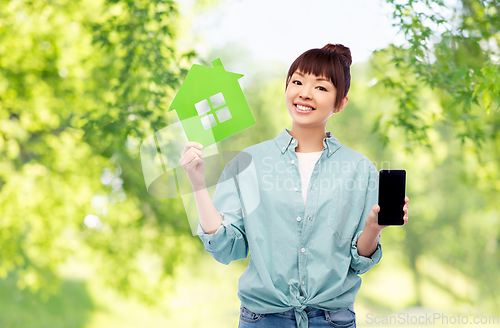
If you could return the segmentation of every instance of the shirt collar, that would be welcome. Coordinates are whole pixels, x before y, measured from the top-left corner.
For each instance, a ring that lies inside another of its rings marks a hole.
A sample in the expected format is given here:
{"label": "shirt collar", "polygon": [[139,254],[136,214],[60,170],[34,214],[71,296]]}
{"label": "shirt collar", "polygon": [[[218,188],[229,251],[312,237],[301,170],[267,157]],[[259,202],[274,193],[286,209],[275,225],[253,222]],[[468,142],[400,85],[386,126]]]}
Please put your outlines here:
{"label": "shirt collar", "polygon": [[[285,128],[274,140],[275,140],[277,146],[280,150],[282,154],[286,152],[290,146],[296,148],[299,142],[295,138],[290,135],[290,130]],[[328,158],[329,157],[339,149],[341,144],[337,138],[330,132],[326,132],[327,137],[323,139],[323,144],[326,149]]]}

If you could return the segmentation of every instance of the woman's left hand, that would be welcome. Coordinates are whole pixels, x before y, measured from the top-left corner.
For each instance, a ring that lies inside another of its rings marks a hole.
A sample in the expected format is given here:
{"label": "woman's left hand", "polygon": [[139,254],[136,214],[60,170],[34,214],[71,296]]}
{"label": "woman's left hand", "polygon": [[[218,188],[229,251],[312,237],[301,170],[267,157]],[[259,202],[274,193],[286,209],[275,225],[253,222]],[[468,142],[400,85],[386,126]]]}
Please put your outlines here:
{"label": "woman's left hand", "polygon": [[[380,230],[384,229],[385,228],[389,226],[387,225],[378,225],[378,213],[380,210],[380,206],[378,205],[374,205],[367,218],[365,223],[365,227],[367,225],[375,229]],[[405,204],[403,207],[404,213],[405,213],[403,217],[405,225],[408,221],[408,215],[409,199],[406,195],[405,198]]]}

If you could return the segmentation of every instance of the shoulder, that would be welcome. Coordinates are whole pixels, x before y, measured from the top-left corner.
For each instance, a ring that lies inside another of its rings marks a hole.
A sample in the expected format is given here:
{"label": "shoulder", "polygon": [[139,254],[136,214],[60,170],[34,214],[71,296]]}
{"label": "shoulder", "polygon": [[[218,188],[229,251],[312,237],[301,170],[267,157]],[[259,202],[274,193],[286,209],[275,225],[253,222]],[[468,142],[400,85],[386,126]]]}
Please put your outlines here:
{"label": "shoulder", "polygon": [[375,173],[379,173],[378,172],[375,166],[371,160],[366,156],[359,152],[351,148],[350,148],[343,144],[341,144],[339,151],[343,152],[342,153],[342,157],[346,158],[348,160],[353,162],[353,164],[360,168],[365,167],[371,174]]}
{"label": "shoulder", "polygon": [[270,139],[248,147],[243,150],[243,152],[246,152],[250,154],[254,154],[257,155],[263,152],[268,152],[272,150],[271,146],[277,149],[276,144],[274,139]]}
{"label": "shoulder", "polygon": [[273,150],[279,151],[278,150],[274,139],[270,139],[254,145],[248,147],[239,152],[228,164],[230,166],[234,165],[246,167],[248,166],[249,162],[254,161],[261,159],[266,156],[269,156],[270,154],[274,154]]}

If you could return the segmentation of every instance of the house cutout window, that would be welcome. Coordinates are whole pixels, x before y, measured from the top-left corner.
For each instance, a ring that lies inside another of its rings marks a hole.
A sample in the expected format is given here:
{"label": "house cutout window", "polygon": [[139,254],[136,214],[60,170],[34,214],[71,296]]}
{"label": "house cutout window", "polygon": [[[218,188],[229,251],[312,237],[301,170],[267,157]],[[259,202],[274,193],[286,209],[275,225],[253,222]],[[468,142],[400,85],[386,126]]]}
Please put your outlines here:
{"label": "house cutout window", "polygon": [[[222,93],[221,92],[214,95],[195,104],[195,107],[197,111],[199,116],[209,113],[201,118],[201,122],[205,130],[212,129],[217,123],[215,118],[217,118],[218,122],[221,123],[228,120],[232,118]],[[210,112],[215,111],[215,116]]]}

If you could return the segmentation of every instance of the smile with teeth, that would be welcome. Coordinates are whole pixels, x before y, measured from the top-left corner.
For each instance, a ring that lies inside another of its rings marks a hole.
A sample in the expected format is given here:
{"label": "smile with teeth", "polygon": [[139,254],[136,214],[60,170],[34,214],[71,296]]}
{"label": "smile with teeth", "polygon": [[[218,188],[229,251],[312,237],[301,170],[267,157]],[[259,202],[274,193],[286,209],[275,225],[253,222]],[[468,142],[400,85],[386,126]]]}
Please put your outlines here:
{"label": "smile with teeth", "polygon": [[295,105],[299,110],[306,111],[310,111],[315,109],[311,107],[310,107],[297,104]]}

